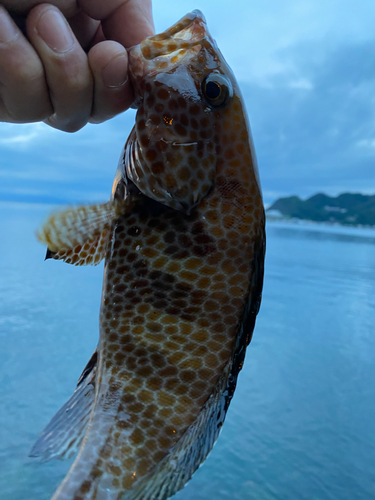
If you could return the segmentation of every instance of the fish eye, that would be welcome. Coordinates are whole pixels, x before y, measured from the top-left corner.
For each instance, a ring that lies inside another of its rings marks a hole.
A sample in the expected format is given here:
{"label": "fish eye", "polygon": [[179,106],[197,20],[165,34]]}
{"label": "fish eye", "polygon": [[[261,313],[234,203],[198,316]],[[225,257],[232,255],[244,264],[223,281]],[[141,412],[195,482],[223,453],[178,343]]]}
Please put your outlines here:
{"label": "fish eye", "polygon": [[232,86],[230,81],[222,75],[217,73],[213,73],[204,80],[202,84],[202,91],[205,98],[212,107],[220,107],[225,105],[233,94]]}

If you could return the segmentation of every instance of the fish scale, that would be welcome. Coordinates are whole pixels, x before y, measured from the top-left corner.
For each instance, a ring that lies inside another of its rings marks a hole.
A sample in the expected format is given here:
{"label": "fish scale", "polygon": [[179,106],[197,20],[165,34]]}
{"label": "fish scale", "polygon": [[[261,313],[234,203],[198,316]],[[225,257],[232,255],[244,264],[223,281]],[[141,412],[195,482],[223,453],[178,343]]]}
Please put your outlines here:
{"label": "fish scale", "polygon": [[[52,500],[166,499],[182,487],[209,453],[221,429],[252,332],[260,302],[263,274],[264,244],[264,213],[254,153],[245,109],[236,81],[209,34],[202,13],[194,11],[165,33],[148,39],[130,51],[130,70],[138,107],[135,126],[121,156],[110,203],[77,209],[77,220],[85,219],[80,229],[74,220],[74,208],[50,219],[38,237],[54,248],[49,256],[75,264],[96,263],[105,251],[105,267],[100,320],[100,338],[97,351],[98,365],[90,361],[76,389],[73,408],[80,408],[79,399],[91,403],[89,421],[84,436],[76,437],[72,429],[65,429],[66,448],[54,449],[54,419],[46,428],[34,450],[36,455],[62,456],[82,442],[79,454],[67,476],[55,494]],[[202,82],[209,78],[227,92],[218,106],[216,94],[206,95]],[[95,396],[85,388],[85,380],[95,386]],[[103,227],[103,219],[106,227],[94,239],[95,227]],[[76,245],[86,233],[89,237],[86,244]],[[72,241],[71,248],[59,248],[66,241]],[[86,375],[97,368],[95,378]],[[71,224],[64,224],[68,211]]]}

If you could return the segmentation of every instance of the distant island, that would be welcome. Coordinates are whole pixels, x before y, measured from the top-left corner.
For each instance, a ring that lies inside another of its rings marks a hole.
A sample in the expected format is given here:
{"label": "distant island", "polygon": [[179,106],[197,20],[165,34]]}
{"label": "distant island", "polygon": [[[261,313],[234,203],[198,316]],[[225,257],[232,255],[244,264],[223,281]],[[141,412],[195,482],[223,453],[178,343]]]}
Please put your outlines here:
{"label": "distant island", "polygon": [[347,225],[375,225],[375,195],[367,195],[348,193],[344,193],[336,197],[331,197],[325,194],[319,193],[305,200],[303,200],[297,196],[293,196],[279,199],[270,206],[266,211],[267,215],[271,218],[275,219],[286,218],[293,218],[302,219],[319,222],[324,222],[337,223]]}

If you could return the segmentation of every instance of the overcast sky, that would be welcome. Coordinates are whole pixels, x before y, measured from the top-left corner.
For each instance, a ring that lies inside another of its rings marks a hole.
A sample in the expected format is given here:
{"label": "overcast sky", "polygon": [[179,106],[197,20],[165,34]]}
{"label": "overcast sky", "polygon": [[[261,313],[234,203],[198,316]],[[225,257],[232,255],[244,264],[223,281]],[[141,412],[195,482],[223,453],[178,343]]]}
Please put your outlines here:
{"label": "overcast sky", "polygon": [[[269,203],[281,196],[296,194],[307,197],[318,192],[336,195],[344,191],[375,193],[375,4],[373,0],[240,0],[236,2],[205,0],[196,1],[154,0],[154,14],[157,31],[163,31],[190,10],[198,7],[205,15],[211,32],[238,79],[244,95],[252,127],[265,201]],[[134,120],[134,113],[130,111],[104,124],[87,127],[73,135],[54,130],[42,124],[18,125],[0,124],[0,200],[17,199],[70,202],[101,201],[108,198],[119,155]]]}

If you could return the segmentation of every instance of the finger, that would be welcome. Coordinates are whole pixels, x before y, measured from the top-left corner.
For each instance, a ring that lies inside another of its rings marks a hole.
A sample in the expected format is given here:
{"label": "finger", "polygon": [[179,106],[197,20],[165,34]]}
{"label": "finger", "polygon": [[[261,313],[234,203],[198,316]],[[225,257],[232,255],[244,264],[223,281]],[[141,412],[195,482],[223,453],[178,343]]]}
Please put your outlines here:
{"label": "finger", "polygon": [[123,46],[116,42],[110,41],[104,41],[94,46],[88,54],[90,67],[94,76],[94,103],[92,113],[91,122],[99,123],[113,117],[129,108],[133,100],[133,91],[128,76],[128,62],[127,53]]}
{"label": "finger", "polygon": [[101,24],[100,24],[98,29],[93,40],[91,45],[93,46],[101,42],[106,40],[106,39],[102,30]]}
{"label": "finger", "polygon": [[52,111],[42,63],[34,49],[22,34],[4,8],[0,5],[0,98],[1,102],[0,111],[0,120],[15,123],[40,121],[49,116]]}
{"label": "finger", "polygon": [[[1,0],[1,3],[9,12],[19,14],[27,15],[36,5],[40,4],[40,0]],[[74,15],[79,11],[79,7],[76,0],[49,0],[50,4],[55,6],[68,18]]]}
{"label": "finger", "polygon": [[27,20],[27,33],[30,40],[37,52],[44,66],[49,91],[54,113],[46,122],[55,128],[69,132],[77,131],[87,123],[91,114],[93,87],[93,80],[86,55],[75,37],[66,20],[58,9],[48,4],[42,4],[32,10]]}
{"label": "finger", "polygon": [[91,47],[94,39],[95,39],[97,31],[100,26],[100,21],[95,20],[91,18],[81,11],[77,14],[69,19],[69,24],[73,32],[81,46],[86,52],[90,46]]}
{"label": "finger", "polygon": [[119,42],[127,48],[140,43],[143,39],[154,34],[155,31],[152,16],[151,0],[129,0],[125,3],[102,22],[102,29],[107,38],[113,39]]}
{"label": "finger", "polygon": [[120,43],[125,47],[129,47],[138,44],[146,37],[154,34],[154,29],[151,0],[108,0],[104,2],[101,0],[79,0],[79,5],[90,17],[102,20],[102,25],[103,31],[107,39],[111,39]]}

